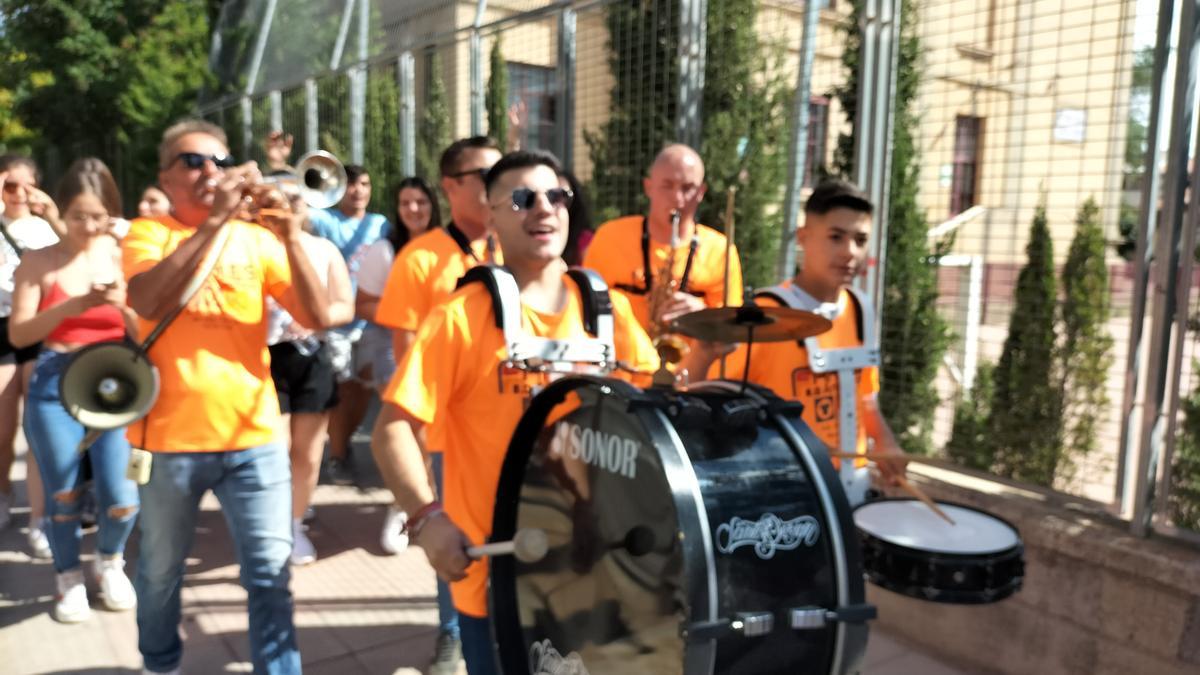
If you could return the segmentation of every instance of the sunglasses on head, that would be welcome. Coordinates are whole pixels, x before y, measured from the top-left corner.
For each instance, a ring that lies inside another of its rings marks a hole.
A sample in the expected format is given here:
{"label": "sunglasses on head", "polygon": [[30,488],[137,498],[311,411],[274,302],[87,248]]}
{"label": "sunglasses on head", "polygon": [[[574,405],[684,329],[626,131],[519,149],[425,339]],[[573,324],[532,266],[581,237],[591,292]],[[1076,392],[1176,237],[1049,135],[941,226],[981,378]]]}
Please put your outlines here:
{"label": "sunglasses on head", "polygon": [[573,192],[564,188],[554,188],[543,192],[526,188],[516,188],[511,195],[511,207],[513,211],[529,210],[535,206],[538,196],[544,194],[552,207],[570,208],[573,198]]}
{"label": "sunglasses on head", "polygon": [[187,169],[199,169],[203,167],[206,161],[212,161],[216,167],[224,169],[233,167],[236,163],[233,157],[226,155],[209,155],[191,152],[181,152],[176,157],[176,161],[181,162]]}

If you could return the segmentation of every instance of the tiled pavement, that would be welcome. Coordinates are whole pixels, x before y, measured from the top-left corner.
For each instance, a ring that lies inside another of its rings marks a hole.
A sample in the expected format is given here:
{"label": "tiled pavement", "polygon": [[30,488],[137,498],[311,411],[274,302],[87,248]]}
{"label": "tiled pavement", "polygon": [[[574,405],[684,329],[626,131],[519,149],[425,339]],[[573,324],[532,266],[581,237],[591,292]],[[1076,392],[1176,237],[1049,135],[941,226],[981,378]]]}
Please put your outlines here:
{"label": "tiled pavement", "polygon": [[[432,650],[435,631],[434,576],[419,548],[394,556],[384,555],[377,541],[387,499],[375,474],[360,476],[365,488],[321,486],[316,493],[317,518],[308,531],[321,557],[315,564],[294,570],[293,587],[296,599],[296,620],[306,673],[337,675],[419,672]],[[53,570],[49,560],[32,560],[26,553],[27,508],[16,508],[12,525],[0,533],[0,674],[126,674],[139,672],[141,661],[137,649],[134,613],[111,613],[98,608],[88,622],[74,625],[57,624],[49,614],[54,591]],[[211,496],[204,502],[183,592],[185,644],[183,671],[192,675],[251,672],[247,656],[245,596],[239,584],[223,520]],[[877,629],[872,631],[864,672],[873,675],[954,675],[962,672],[910,648]],[[370,467],[369,451],[360,444],[355,451],[359,467]],[[137,545],[136,531],[127,553],[132,571]],[[90,552],[94,537],[87,536],[83,548]],[[23,465],[19,459],[14,475],[20,479]]]}

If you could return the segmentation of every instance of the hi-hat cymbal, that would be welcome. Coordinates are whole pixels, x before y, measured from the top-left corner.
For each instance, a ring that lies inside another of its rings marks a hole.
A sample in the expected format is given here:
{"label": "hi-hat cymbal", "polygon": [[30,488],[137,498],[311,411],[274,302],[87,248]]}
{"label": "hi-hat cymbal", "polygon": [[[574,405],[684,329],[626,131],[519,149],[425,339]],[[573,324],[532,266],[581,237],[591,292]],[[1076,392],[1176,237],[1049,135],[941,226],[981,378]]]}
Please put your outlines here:
{"label": "hi-hat cymbal", "polygon": [[732,343],[749,342],[776,342],[798,340],[823,333],[831,328],[831,321],[812,312],[782,307],[761,307],[754,304],[736,307],[713,308],[696,311],[677,318],[671,322],[670,331],[706,341]]}

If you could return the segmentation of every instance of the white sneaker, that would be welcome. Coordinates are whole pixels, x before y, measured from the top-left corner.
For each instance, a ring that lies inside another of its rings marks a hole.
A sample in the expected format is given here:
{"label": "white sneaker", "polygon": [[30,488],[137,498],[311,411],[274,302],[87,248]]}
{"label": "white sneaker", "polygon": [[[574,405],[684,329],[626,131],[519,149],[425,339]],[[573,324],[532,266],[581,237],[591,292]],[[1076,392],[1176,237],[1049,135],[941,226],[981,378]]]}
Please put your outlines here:
{"label": "white sneaker", "polygon": [[53,613],[55,619],[64,623],[76,623],[81,622],[89,618],[91,614],[83,574],[80,568],[56,574],[56,583],[58,592]]}
{"label": "white sneaker", "polygon": [[30,526],[27,536],[27,540],[32,554],[35,558],[47,559],[52,558],[52,551],[47,536],[39,524]]}
{"label": "white sneaker", "polygon": [[131,582],[123,570],[125,562],[121,553],[111,557],[98,556],[94,566],[94,575],[99,587],[106,608],[112,611],[125,611],[135,607],[137,601],[135,591]]}
{"label": "white sneaker", "polygon": [[0,492],[0,529],[7,527],[11,519],[10,513],[12,497],[10,493]]}
{"label": "white sneaker", "polygon": [[300,519],[293,520],[293,548],[290,559],[292,564],[299,566],[310,564],[317,559],[315,548],[311,541],[305,533],[305,527]]}
{"label": "white sneaker", "polygon": [[383,550],[389,554],[395,555],[405,550],[409,543],[409,537],[403,530],[407,520],[407,514],[391,504],[388,509],[381,535],[380,543]]}

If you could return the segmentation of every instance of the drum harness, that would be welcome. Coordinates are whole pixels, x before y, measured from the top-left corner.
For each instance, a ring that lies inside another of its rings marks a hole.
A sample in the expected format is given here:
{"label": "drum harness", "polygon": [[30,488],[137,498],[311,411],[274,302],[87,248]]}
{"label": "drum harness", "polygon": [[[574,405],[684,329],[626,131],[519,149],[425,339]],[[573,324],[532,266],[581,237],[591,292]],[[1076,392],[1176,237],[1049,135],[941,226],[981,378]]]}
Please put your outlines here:
{"label": "drum harness", "polygon": [[[857,317],[858,330],[862,345],[857,347],[826,349],[821,347],[816,335],[796,342],[808,353],[810,370],[815,373],[836,373],[839,387],[839,450],[845,453],[857,453],[857,391],[856,374],[866,368],[880,366],[880,350],[875,328],[874,313],[869,301],[854,287],[846,287],[852,300]],[[803,293],[793,284],[782,284],[756,291],[755,296],[771,298],[789,308],[825,314],[824,308],[817,306],[811,297]],[[854,462],[842,461],[839,473],[851,505],[863,502],[869,483],[869,473],[855,469]],[[831,320],[835,316],[825,316]]]}
{"label": "drum harness", "polygon": [[[562,340],[529,335],[522,326],[520,290],[511,272],[498,265],[484,264],[469,269],[458,282],[458,288],[474,282],[482,282],[491,295],[495,325],[503,332],[506,356],[500,366],[535,373],[547,373],[550,379],[567,374],[607,374],[617,367],[613,335],[612,305],[607,286],[597,272],[578,268],[569,269],[567,274],[578,287],[582,300],[583,323],[587,336]],[[542,386],[531,387],[531,396],[541,390]]]}

